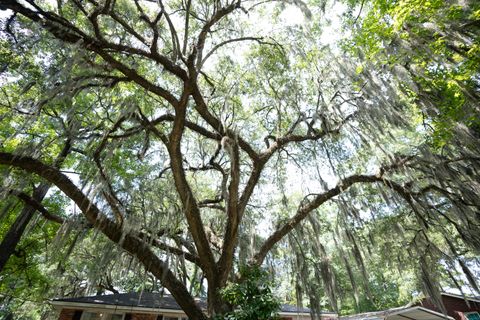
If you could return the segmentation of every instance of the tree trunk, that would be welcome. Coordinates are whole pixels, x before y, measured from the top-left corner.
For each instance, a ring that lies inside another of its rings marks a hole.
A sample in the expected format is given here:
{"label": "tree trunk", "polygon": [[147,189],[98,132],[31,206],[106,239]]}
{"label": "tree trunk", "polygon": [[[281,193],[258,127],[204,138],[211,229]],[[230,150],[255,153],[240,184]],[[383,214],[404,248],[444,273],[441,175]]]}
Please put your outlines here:
{"label": "tree trunk", "polygon": [[[6,234],[4,238],[0,244],[0,273],[12,254],[15,252],[15,249],[19,242],[27,226],[31,220],[36,210],[36,209],[28,205],[25,205],[21,212]],[[33,197],[34,200],[41,202],[49,189],[49,184],[44,183],[34,190]]]}
{"label": "tree trunk", "polygon": [[208,283],[207,299],[208,303],[208,313],[210,317],[214,317],[216,315],[224,314],[227,312],[231,311],[231,309],[225,302],[221,297],[220,290],[222,287],[218,282],[212,283]]}
{"label": "tree trunk", "polygon": [[[26,203],[20,214],[10,228],[4,237],[4,238],[0,244],[0,272],[1,272],[12,254],[14,253],[16,247],[20,241],[23,234],[27,226],[31,220],[36,210],[35,208],[27,204]],[[41,204],[50,187],[50,183],[42,183],[36,188],[34,188],[32,199]],[[65,144],[62,150],[54,162],[54,167],[58,167],[62,164],[66,157],[70,153],[71,147],[71,140],[68,138],[65,142]]]}

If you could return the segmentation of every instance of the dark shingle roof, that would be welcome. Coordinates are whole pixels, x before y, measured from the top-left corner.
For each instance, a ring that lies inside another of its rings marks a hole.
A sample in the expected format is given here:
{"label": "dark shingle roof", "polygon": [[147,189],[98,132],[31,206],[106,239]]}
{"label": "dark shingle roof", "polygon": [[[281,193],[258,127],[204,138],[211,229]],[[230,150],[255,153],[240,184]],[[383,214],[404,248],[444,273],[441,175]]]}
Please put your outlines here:
{"label": "dark shingle roof", "polygon": [[[157,309],[182,310],[181,308],[172,296],[167,294],[153,293],[144,292],[142,293],[125,293],[106,295],[101,295],[73,298],[69,298],[55,299],[54,301],[62,302],[83,303],[105,305],[152,308]],[[311,309],[303,307],[299,307],[292,305],[283,304],[281,307],[281,312],[290,313],[309,313]],[[202,299],[197,298],[196,301],[201,308],[206,308],[206,301]]]}
{"label": "dark shingle roof", "polygon": [[[172,296],[167,294],[153,293],[146,292],[138,293],[126,293],[106,295],[87,296],[86,297],[55,299],[54,301],[81,303],[122,306],[139,307],[160,309],[181,310],[181,308]],[[204,301],[197,298],[196,300],[200,307],[204,308],[206,305]]]}
{"label": "dark shingle roof", "polygon": [[389,311],[394,310],[400,310],[406,307],[402,307],[400,308],[394,308],[386,310],[377,311],[360,313],[356,314],[343,316],[339,317],[340,320],[356,320],[374,318],[381,318],[385,317],[388,313]]}
{"label": "dark shingle roof", "polygon": [[310,309],[305,307],[301,307],[294,305],[282,304],[280,308],[281,313],[282,312],[295,313],[310,313]]}

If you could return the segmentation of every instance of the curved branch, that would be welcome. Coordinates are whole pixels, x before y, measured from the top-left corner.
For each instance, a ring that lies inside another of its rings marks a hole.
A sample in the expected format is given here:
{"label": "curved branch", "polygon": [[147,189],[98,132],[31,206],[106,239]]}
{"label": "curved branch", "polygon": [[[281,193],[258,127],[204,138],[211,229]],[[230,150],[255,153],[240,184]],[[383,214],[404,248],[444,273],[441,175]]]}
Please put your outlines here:
{"label": "curved branch", "polygon": [[[314,131],[313,134],[300,135],[298,134],[293,134],[294,129],[298,125],[298,121],[294,123],[294,124],[287,133],[287,134],[283,136],[278,138],[263,152],[260,155],[261,158],[268,158],[275,152],[286,145],[292,142],[317,141],[331,134],[338,134],[343,126],[355,116],[355,113],[349,115],[338,124],[335,128],[331,129],[325,128],[320,131]],[[311,131],[312,129],[308,130]]]}
{"label": "curved branch", "polygon": [[201,309],[196,303],[182,282],[177,279],[166,263],[158,258],[144,241],[130,232],[124,233],[126,231],[101,213],[98,207],[66,176],[53,166],[47,165],[40,161],[30,157],[0,152],[0,164],[25,170],[29,173],[36,174],[45,179],[56,186],[77,205],[90,223],[108,237],[112,241],[137,258],[141,261],[146,270],[155,275],[172,294],[190,318],[204,320],[206,318]]}
{"label": "curved branch", "polygon": [[413,158],[412,156],[408,156],[404,157],[397,157],[392,163],[380,167],[378,175],[353,175],[343,179],[333,188],[316,196],[313,200],[301,204],[294,216],[289,219],[287,223],[282,226],[272,233],[263,244],[252,260],[252,264],[261,265],[267,254],[276,243],[277,243],[304,219],[308,216],[308,214],[324,203],[330,200],[355,184],[362,183],[372,183],[379,182],[397,192],[408,201],[411,201],[411,194],[404,188],[395,182],[385,179],[384,175],[386,172],[394,170],[402,166]]}
{"label": "curved branch", "polygon": [[196,44],[197,56],[197,60],[196,65],[197,71],[199,71],[203,60],[202,56],[205,43],[207,36],[210,31],[212,26],[214,25],[223,18],[236,9],[240,8],[241,0],[235,0],[229,5],[218,10],[203,27],[200,33]]}
{"label": "curved branch", "polygon": [[323,193],[319,194],[312,200],[300,206],[295,215],[288,220],[288,222],[272,233],[265,241],[253,258],[252,264],[261,265],[267,254],[272,248],[273,246],[281,240],[314,210],[324,203],[336,196],[355,184],[365,182],[363,183],[381,182],[383,178],[379,175],[353,175],[342,180],[333,188]]}
{"label": "curved branch", "polygon": [[262,41],[264,37],[240,37],[242,38],[237,38],[225,40],[226,41],[221,42],[213,47],[205,56],[200,63],[198,68],[200,70],[208,58],[217,50],[221,47],[228,44],[236,42],[245,41],[256,41],[262,44],[267,44],[267,42]]}

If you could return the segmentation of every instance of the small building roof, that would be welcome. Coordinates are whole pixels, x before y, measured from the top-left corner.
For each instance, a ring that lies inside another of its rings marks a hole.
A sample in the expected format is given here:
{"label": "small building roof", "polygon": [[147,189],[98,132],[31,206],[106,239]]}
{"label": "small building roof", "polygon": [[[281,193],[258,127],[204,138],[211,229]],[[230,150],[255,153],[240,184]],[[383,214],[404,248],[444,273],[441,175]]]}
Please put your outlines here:
{"label": "small building roof", "polygon": [[[51,300],[51,303],[56,306],[90,306],[107,307],[112,306],[117,307],[144,308],[160,310],[182,311],[182,309],[171,295],[167,294],[143,292],[134,292],[130,293],[124,293],[104,295],[100,295],[72,298],[63,298]],[[305,307],[300,307],[286,304],[282,304],[280,308],[280,313],[303,314],[310,314],[310,309]],[[204,299],[196,298],[196,302],[201,308],[206,309],[208,305]],[[322,311],[322,314],[335,314],[334,312]]]}
{"label": "small building roof", "polygon": [[386,310],[373,312],[364,313],[347,316],[343,316],[338,319],[342,320],[373,320],[377,319],[388,320],[453,320],[453,318],[449,316],[443,314],[420,306],[416,306],[412,307],[406,307],[394,308]]}

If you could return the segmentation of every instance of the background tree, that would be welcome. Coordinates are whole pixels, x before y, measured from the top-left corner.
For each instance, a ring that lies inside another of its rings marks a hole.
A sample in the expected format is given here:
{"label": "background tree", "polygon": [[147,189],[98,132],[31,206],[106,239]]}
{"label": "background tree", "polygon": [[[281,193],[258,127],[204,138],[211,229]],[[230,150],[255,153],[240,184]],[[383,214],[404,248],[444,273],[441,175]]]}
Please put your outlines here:
{"label": "background tree", "polygon": [[[453,135],[459,134],[458,124],[465,126],[469,131],[465,139],[470,135],[478,139],[479,128],[478,117],[478,72],[480,65],[478,57],[480,30],[479,4],[474,1],[430,1],[426,2],[410,0],[409,1],[381,1],[350,1],[356,13],[351,22],[356,31],[347,45],[354,52],[360,54],[367,63],[373,63],[390,71],[401,85],[402,92],[417,105],[424,118],[424,124],[427,129],[433,131],[432,138],[434,144],[440,147],[449,142]],[[355,4],[361,8],[355,10]]]}

